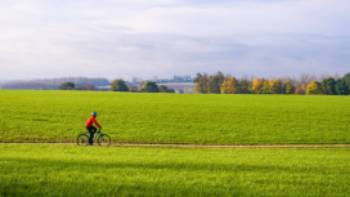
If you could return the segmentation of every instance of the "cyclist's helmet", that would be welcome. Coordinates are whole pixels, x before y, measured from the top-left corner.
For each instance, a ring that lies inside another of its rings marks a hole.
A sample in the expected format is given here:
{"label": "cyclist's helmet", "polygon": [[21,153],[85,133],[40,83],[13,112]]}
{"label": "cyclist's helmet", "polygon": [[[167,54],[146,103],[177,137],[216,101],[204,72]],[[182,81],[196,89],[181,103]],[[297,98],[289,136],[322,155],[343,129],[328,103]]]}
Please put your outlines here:
{"label": "cyclist's helmet", "polygon": [[97,112],[92,112],[91,115],[95,117],[97,117],[98,113],[97,115]]}

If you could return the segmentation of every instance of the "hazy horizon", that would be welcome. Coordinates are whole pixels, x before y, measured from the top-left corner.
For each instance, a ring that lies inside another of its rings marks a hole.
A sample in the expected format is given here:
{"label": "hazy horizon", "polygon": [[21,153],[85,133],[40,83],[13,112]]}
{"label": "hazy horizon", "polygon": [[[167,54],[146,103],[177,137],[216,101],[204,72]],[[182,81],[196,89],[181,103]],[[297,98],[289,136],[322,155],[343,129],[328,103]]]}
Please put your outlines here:
{"label": "hazy horizon", "polygon": [[0,70],[0,80],[56,78],[71,76],[102,77],[109,79],[118,78],[130,79],[134,77],[149,79],[154,77],[167,78],[177,75],[194,75],[198,72],[212,73],[219,71],[237,76],[296,77],[304,73],[315,75],[335,74],[342,75],[350,71],[350,29],[348,25],[350,21],[350,2],[345,0],[269,0],[265,1],[251,0],[220,0],[215,2],[194,0],[117,0],[78,0],[74,1],[60,0],[5,0],[0,2]]}

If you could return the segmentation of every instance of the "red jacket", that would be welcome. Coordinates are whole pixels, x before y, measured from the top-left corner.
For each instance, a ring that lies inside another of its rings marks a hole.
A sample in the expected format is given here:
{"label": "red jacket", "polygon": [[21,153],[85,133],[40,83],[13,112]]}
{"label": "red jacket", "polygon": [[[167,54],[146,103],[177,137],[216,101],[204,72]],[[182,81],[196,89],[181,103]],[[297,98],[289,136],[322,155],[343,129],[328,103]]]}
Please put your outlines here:
{"label": "red jacket", "polygon": [[98,128],[101,128],[101,125],[97,122],[96,117],[92,116],[86,121],[86,127],[90,127],[93,126],[94,123]]}

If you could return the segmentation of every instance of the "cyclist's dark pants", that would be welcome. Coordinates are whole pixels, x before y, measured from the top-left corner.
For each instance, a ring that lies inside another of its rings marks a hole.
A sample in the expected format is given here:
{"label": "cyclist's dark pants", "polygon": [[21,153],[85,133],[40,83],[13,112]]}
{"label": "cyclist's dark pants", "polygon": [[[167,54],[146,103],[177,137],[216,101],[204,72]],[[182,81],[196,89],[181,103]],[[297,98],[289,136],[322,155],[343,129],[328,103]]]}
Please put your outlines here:
{"label": "cyclist's dark pants", "polygon": [[92,126],[88,127],[87,126],[87,130],[89,134],[89,144],[92,145],[93,144],[94,134],[96,133],[97,129],[96,127]]}

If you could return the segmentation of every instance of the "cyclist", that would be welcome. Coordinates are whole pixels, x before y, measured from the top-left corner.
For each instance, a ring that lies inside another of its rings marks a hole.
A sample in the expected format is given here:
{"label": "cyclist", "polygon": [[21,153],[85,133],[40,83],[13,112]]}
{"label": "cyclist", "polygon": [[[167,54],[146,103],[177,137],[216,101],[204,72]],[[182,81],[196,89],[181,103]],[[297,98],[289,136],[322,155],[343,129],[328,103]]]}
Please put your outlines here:
{"label": "cyclist", "polygon": [[92,145],[93,145],[94,134],[96,133],[97,129],[94,125],[95,125],[100,129],[102,128],[100,124],[98,123],[96,119],[97,115],[97,112],[93,112],[92,111],[91,116],[86,122],[86,127],[87,131],[89,134],[89,144]]}

